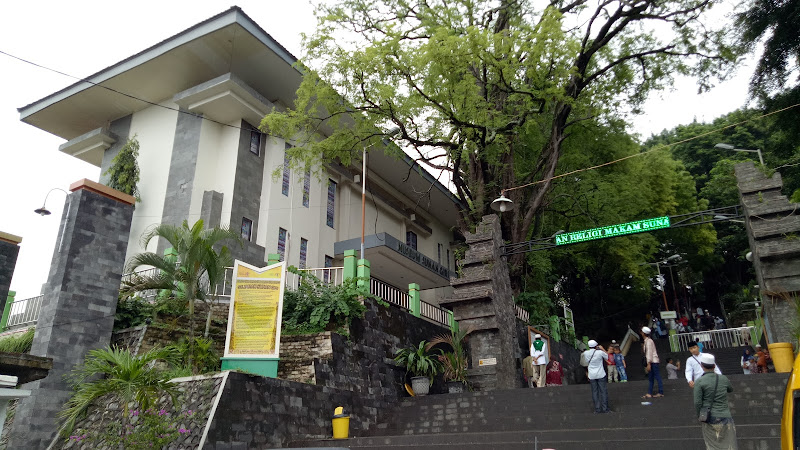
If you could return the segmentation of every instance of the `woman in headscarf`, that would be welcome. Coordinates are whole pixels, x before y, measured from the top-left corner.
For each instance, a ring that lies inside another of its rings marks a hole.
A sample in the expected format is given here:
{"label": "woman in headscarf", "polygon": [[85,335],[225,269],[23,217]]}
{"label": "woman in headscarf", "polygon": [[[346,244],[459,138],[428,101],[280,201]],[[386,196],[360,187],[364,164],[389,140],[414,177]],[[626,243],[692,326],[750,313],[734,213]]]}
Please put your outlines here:
{"label": "woman in headscarf", "polygon": [[[562,385],[562,381],[563,371],[562,367],[559,361],[553,359],[547,364],[546,379],[546,386],[558,386]],[[560,355],[558,356],[561,358],[564,356]]]}
{"label": "woman in headscarf", "polygon": [[741,361],[741,365],[744,374],[750,374],[754,373],[753,368],[755,361],[753,356],[749,348],[745,346],[742,356]]}

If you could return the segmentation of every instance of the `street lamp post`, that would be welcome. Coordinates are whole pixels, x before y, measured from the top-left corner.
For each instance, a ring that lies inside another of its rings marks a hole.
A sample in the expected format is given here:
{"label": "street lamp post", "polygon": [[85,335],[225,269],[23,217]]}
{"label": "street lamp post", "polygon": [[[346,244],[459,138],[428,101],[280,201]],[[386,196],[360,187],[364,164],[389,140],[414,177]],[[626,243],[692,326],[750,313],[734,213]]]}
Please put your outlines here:
{"label": "street lamp post", "polygon": [[746,152],[757,153],[759,160],[761,165],[764,165],[762,154],[760,149],[742,149],[736,148],[732,145],[724,143],[719,143],[715,145],[715,148],[735,151]]}

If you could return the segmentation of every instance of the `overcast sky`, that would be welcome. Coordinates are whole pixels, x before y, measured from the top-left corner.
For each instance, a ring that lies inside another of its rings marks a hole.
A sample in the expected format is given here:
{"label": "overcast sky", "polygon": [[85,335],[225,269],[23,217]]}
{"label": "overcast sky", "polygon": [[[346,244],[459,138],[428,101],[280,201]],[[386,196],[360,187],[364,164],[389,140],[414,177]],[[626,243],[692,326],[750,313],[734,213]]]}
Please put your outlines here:
{"label": "overcast sky", "polygon": [[[100,169],[57,151],[64,140],[19,121],[18,109],[77,81],[24,63],[0,54],[0,208],[0,230],[23,238],[11,289],[17,291],[17,299],[36,296],[47,277],[65,196],[61,191],[53,191],[46,206],[54,214],[41,218],[32,211],[40,206],[51,188],[67,189],[71,183],[84,178],[98,180]],[[0,50],[78,77],[88,76],[229,8],[233,2],[212,0],[197,1],[147,0],[132,2],[88,1],[46,1],[28,0],[4,2],[0,26]],[[696,83],[692,80],[679,80],[675,85],[675,91],[656,94],[645,106],[646,115],[636,118],[633,129],[644,137],[693,120],[708,121],[744,105],[750,68],[744,65],[737,77],[702,96],[696,96]],[[315,25],[312,9],[307,0],[261,0],[236,2],[257,23],[298,58],[302,56],[300,32],[312,33]]]}

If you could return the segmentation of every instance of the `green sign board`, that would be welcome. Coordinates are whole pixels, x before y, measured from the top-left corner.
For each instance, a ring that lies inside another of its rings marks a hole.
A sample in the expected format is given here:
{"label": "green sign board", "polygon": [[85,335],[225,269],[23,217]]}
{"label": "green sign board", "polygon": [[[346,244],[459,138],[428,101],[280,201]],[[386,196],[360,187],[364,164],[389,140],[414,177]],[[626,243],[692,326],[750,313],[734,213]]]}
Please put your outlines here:
{"label": "green sign board", "polygon": [[632,234],[670,227],[670,220],[668,216],[647,219],[615,225],[595,228],[587,230],[580,231],[561,234],[555,236],[555,241],[556,245],[561,245],[572,244],[587,241]]}

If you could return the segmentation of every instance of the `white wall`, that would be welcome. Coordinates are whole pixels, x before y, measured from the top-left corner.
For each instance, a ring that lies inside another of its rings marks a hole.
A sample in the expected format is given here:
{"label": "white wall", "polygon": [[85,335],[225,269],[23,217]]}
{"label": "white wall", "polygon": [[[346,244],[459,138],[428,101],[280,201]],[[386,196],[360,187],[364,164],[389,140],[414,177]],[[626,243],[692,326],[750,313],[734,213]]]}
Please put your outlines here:
{"label": "white wall", "polygon": [[205,191],[216,191],[223,194],[223,200],[220,224],[225,225],[229,224],[234,187],[234,179],[237,161],[240,130],[237,128],[242,124],[238,121],[230,123],[226,126],[210,121],[204,120],[201,126],[201,135],[193,186],[189,222],[194,223],[201,215],[203,195]]}
{"label": "white wall", "polygon": [[[140,245],[141,236],[152,226],[161,222],[165,198],[177,117],[178,112],[157,106],[151,106],[132,115],[129,137],[136,136],[140,144],[138,164],[140,168],[140,181],[138,185],[142,201],[135,205],[127,251],[126,260],[135,254],[145,251],[156,251],[157,241],[153,240],[147,250]],[[164,101],[161,105],[177,109],[177,105]]]}

